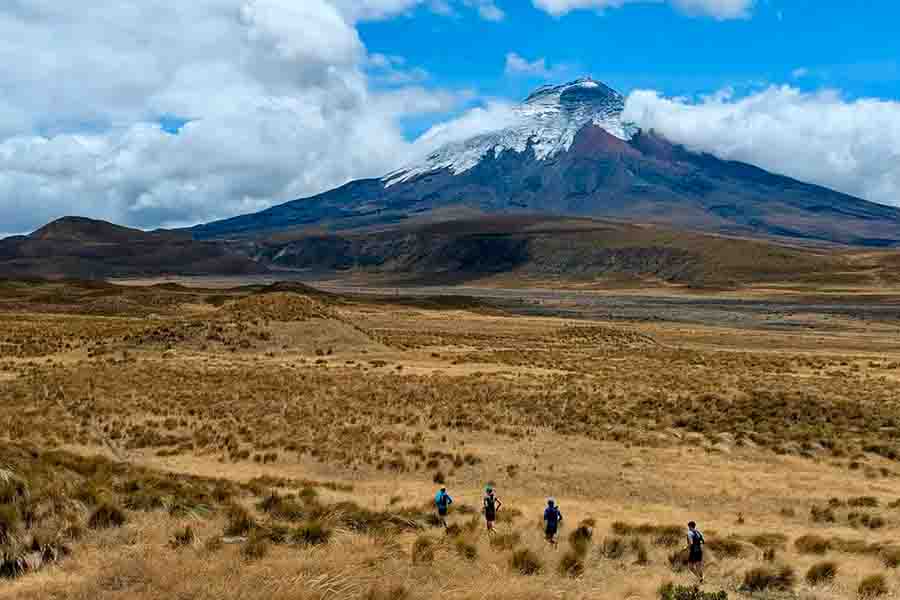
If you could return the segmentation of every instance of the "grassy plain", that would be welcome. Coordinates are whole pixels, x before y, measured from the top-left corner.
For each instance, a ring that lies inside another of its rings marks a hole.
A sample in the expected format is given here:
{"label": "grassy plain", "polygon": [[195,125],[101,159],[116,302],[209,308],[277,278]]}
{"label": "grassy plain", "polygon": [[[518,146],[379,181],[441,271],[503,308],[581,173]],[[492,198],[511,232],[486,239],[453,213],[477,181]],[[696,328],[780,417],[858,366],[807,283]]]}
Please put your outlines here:
{"label": "grassy plain", "polygon": [[[900,590],[900,323],[888,311],[859,316],[809,307],[792,312],[790,326],[772,326],[783,314],[734,321],[604,320],[537,314],[519,314],[468,298],[379,298],[318,293],[299,284],[213,289],[6,281],[0,292],[0,597],[34,599],[181,598],[426,599],[658,598],[663,583],[691,584],[677,557],[685,522],[696,519],[710,543],[706,589],[740,597],[850,598]],[[558,498],[566,520],[559,550],[543,543],[539,519],[547,496]],[[480,490],[490,481],[504,502],[498,536],[489,539],[479,519]],[[449,534],[434,526],[429,505],[440,480],[456,499]],[[582,524],[582,540],[568,540]]]}

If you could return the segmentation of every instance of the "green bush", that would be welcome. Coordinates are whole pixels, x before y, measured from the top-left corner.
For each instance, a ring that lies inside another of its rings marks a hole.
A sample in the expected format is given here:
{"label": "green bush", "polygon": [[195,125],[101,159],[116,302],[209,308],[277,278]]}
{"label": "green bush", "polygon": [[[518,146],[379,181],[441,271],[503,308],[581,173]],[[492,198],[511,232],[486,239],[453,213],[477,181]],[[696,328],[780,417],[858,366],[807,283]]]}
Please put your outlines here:
{"label": "green bush", "polygon": [[857,589],[857,592],[860,598],[875,598],[887,594],[889,590],[887,585],[887,581],[884,575],[879,574],[875,574],[864,578],[860,583]]}
{"label": "green bush", "polygon": [[535,575],[543,570],[543,565],[538,556],[529,549],[523,548],[514,552],[510,562],[512,568],[517,572],[523,575]]}
{"label": "green bush", "polygon": [[829,583],[834,580],[837,574],[838,570],[837,564],[831,561],[826,561],[812,565],[808,570],[805,578],[808,583],[813,586],[819,585],[825,583]]}
{"label": "green bush", "polygon": [[796,579],[794,571],[790,566],[783,566],[777,569],[767,567],[757,567],[745,572],[742,589],[746,591],[752,592],[772,590],[781,591],[788,591],[792,589]]}
{"label": "green bush", "polygon": [[125,524],[127,518],[125,514],[120,508],[113,504],[109,503],[103,503],[92,513],[88,520],[88,527],[92,529],[103,529],[116,527],[120,527]]}

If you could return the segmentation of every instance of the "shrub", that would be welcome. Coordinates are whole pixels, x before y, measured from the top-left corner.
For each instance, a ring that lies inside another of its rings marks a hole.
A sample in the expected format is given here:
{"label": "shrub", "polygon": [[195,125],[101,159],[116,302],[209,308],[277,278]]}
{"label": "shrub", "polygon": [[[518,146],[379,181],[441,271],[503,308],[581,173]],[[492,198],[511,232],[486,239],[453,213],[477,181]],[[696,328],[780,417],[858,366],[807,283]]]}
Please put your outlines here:
{"label": "shrub", "polygon": [[783,566],[777,569],[767,567],[757,567],[745,572],[742,589],[751,592],[764,591],[768,590],[787,591],[793,588],[795,581],[795,574],[792,568],[788,566]]}
{"label": "shrub", "polygon": [[0,545],[6,544],[20,527],[21,519],[18,509],[14,506],[9,504],[0,505]]}
{"label": "shrub", "polygon": [[458,555],[467,560],[473,561],[478,558],[478,550],[476,546],[464,540],[460,539],[455,542],[455,548]]}
{"label": "shrub", "polygon": [[250,533],[256,526],[256,522],[247,510],[243,507],[237,504],[230,505],[226,514],[227,521],[224,532],[226,536],[244,536]]}
{"label": "shrub", "polygon": [[454,523],[447,526],[445,531],[446,535],[450,537],[457,537],[461,535],[463,531],[461,525]]}
{"label": "shrub", "polygon": [[659,587],[659,592],[660,600],[727,600],[728,596],[726,591],[712,592],[705,592],[701,590],[696,586],[691,587],[683,586],[676,586],[673,582],[669,582]]}
{"label": "shrub", "polygon": [[831,545],[828,540],[820,536],[809,534],[811,535],[805,535],[795,540],[795,548],[802,554],[824,554],[830,549]]}
{"label": "shrub", "polygon": [[118,507],[109,503],[104,503],[99,506],[91,515],[88,520],[88,527],[92,529],[103,529],[117,527],[121,527],[127,520],[125,513]]}
{"label": "shrub", "polygon": [[581,525],[570,533],[569,538],[569,542],[573,552],[574,552],[580,556],[583,556],[587,554],[589,550],[593,532],[589,526]]}
{"label": "shrub", "polygon": [[517,532],[509,532],[511,533],[496,534],[490,538],[490,545],[496,549],[507,550],[511,550],[518,546],[521,542],[521,535]]}
{"label": "shrub", "polygon": [[888,590],[887,581],[884,575],[880,574],[875,574],[864,578],[860,583],[857,589],[857,592],[860,598],[873,598],[888,594]]}
{"label": "shrub", "polygon": [[179,548],[193,544],[196,539],[196,535],[191,527],[188,525],[182,530],[177,530],[169,544],[174,548]]}
{"label": "shrub", "polygon": [[411,557],[413,564],[430,564],[435,559],[435,544],[433,540],[425,536],[418,536],[412,547],[411,553]]}
{"label": "shrub", "polygon": [[833,509],[831,507],[821,508],[817,506],[813,506],[811,509],[811,518],[814,523],[832,523],[836,522],[836,516]]}
{"label": "shrub", "polygon": [[900,547],[889,547],[881,549],[880,553],[880,557],[883,564],[889,568],[897,568],[900,564]]}
{"label": "shrub", "polygon": [[362,597],[362,600],[406,600],[409,598],[410,594],[409,590],[401,584],[399,584],[386,589],[374,586],[367,591]]}
{"label": "shrub", "polygon": [[534,575],[542,571],[543,565],[537,555],[529,549],[523,548],[514,552],[510,562],[512,568],[521,575]]}
{"label": "shrub", "polygon": [[838,567],[836,563],[829,561],[813,564],[807,572],[805,579],[810,585],[814,586],[833,581],[837,575]]}
{"label": "shrub", "polygon": [[848,505],[852,507],[877,508],[879,505],[879,501],[877,498],[870,496],[866,496],[862,497],[852,498],[847,501]]}
{"label": "shrub", "polygon": [[332,531],[319,522],[312,522],[300,527],[294,531],[291,537],[292,542],[299,545],[320,545],[325,544],[331,539]]}
{"label": "shrub", "polygon": [[688,567],[689,552],[686,548],[682,548],[671,553],[668,557],[668,561],[672,571],[679,572]]}
{"label": "shrub", "polygon": [[653,542],[655,545],[671,547],[681,544],[685,536],[683,528],[678,526],[662,526],[657,528],[654,534]]}
{"label": "shrub", "polygon": [[777,558],[777,552],[775,548],[769,548],[763,551],[763,560],[767,562],[774,562]]}
{"label": "shrub", "polygon": [[263,500],[258,505],[259,509],[277,519],[288,521],[301,521],[304,517],[304,509],[299,503],[291,498],[283,497],[279,496],[276,492],[272,492]]}
{"label": "shrub", "polygon": [[446,482],[446,478],[445,474],[441,471],[436,471],[433,477],[433,482],[436,484],[445,484]]}
{"label": "shrub", "polygon": [[269,540],[264,536],[255,531],[241,547],[241,555],[246,560],[258,560],[263,558],[268,554],[269,548]]}
{"label": "shrub", "polygon": [[745,554],[745,548],[742,543],[734,539],[728,539],[711,539],[706,543],[706,547],[713,552],[718,555],[729,558],[738,558]]}
{"label": "shrub", "polygon": [[617,560],[622,558],[626,551],[626,543],[622,538],[616,537],[611,538],[605,538],[600,547],[600,554],[605,558],[611,560]]}
{"label": "shrub", "polygon": [[788,540],[787,536],[781,533],[759,533],[746,538],[747,541],[761,549],[784,549]]}
{"label": "shrub", "polygon": [[561,576],[578,577],[584,573],[585,567],[582,555],[572,549],[564,554],[558,566],[558,571]]}

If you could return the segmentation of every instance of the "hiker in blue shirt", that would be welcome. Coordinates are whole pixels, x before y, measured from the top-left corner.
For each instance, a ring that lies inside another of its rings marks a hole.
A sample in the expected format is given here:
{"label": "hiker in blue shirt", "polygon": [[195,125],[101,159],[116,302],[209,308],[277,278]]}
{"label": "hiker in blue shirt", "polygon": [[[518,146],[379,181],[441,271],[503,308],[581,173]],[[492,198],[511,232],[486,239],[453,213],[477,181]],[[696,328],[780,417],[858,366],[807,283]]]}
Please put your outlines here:
{"label": "hiker in blue shirt", "polygon": [[547,507],[544,512],[545,532],[546,540],[554,546],[558,546],[558,534],[559,524],[563,521],[563,517],[554,499],[549,499]]}
{"label": "hiker in blue shirt", "polygon": [[441,487],[435,497],[435,504],[440,522],[446,529],[448,526],[446,518],[448,514],[449,506],[453,501],[449,494],[447,492],[446,487]]}

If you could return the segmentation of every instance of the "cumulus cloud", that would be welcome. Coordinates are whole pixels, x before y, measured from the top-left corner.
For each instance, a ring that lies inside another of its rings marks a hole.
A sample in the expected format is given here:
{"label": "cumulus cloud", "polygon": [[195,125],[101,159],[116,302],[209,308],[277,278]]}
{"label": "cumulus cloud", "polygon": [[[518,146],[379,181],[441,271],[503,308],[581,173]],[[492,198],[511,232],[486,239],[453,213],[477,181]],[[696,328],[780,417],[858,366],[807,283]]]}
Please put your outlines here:
{"label": "cumulus cloud", "polygon": [[430,153],[446,145],[462,142],[479,135],[501,130],[515,124],[518,118],[513,104],[497,100],[488,101],[485,106],[473,108],[457,118],[435,125],[416,140],[409,156],[409,160],[418,160],[426,156]]}
{"label": "cumulus cloud", "polygon": [[635,91],[627,98],[625,117],[645,129],[654,129],[669,139],[693,149],[712,153],[722,158],[748,162],[769,170],[878,202],[900,206],[900,103],[873,99],[847,100],[834,90],[808,94],[789,86],[773,87],[743,98],[734,98],[727,90],[696,102],[680,99],[665,98],[652,91]]}
{"label": "cumulus cloud", "polygon": [[[74,212],[140,227],[173,226],[224,217],[322,191],[353,178],[384,174],[414,150],[402,134],[400,120],[420,114],[452,111],[469,98],[469,93],[423,89],[428,74],[397,57],[369,55],[355,28],[360,20],[389,18],[428,3],[422,0],[199,0],[190,2],[98,0],[84,4],[46,0],[21,0],[0,5],[0,53],[5,59],[0,85],[0,229],[7,232],[28,231],[53,218]],[[177,134],[162,128],[160,122],[186,122]]]}
{"label": "cumulus cloud", "polygon": [[619,8],[627,4],[667,2],[679,10],[688,14],[711,17],[722,20],[748,17],[756,0],[532,0],[534,6],[545,11],[554,16],[560,16],[575,10],[586,9],[601,11],[611,8]]}
{"label": "cumulus cloud", "polygon": [[553,69],[548,67],[546,59],[542,57],[533,61],[529,61],[514,52],[511,52],[506,55],[505,72],[507,76],[522,76],[549,79],[556,75],[557,69]]}

